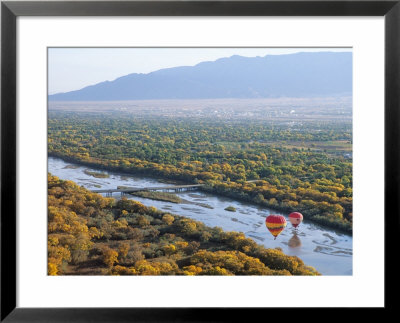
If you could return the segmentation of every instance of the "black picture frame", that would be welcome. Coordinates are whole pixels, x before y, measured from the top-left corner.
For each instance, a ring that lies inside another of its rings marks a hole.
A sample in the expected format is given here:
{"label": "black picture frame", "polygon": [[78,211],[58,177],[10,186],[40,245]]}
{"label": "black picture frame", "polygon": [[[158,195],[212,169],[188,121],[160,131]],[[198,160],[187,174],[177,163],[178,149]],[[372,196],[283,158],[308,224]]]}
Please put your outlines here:
{"label": "black picture frame", "polygon": [[[16,177],[16,135],[17,131],[16,116],[16,35],[16,19],[20,16],[384,16],[385,22],[385,184],[385,311],[395,308],[394,299],[390,299],[390,293],[398,284],[398,274],[394,263],[398,250],[392,241],[399,233],[399,216],[400,196],[399,192],[400,170],[400,150],[399,144],[400,114],[400,0],[360,1],[334,1],[330,0],[304,1],[292,1],[263,0],[259,1],[77,1],[42,1],[2,1],[1,6],[1,286],[1,322],[144,322],[237,321],[247,309],[241,308],[100,308],[17,308],[16,303],[17,298],[16,261],[16,192],[17,188]],[[267,308],[252,308],[250,316],[254,319],[260,315],[277,313]],[[329,311],[334,316],[342,317],[341,313]]]}

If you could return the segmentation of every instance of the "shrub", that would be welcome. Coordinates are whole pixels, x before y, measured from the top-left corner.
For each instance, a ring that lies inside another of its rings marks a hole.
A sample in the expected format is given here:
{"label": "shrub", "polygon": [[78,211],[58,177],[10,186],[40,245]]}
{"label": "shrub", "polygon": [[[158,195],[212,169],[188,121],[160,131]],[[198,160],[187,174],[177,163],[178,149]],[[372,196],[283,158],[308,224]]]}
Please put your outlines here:
{"label": "shrub", "polygon": [[103,262],[106,266],[110,268],[116,263],[118,263],[118,252],[114,250],[107,247],[103,249]]}

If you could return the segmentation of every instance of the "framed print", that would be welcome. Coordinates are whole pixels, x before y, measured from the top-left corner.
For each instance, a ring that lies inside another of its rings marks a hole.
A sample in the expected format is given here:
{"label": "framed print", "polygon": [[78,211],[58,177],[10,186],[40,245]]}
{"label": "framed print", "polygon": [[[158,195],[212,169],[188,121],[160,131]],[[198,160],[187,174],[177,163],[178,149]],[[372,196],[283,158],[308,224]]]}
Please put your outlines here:
{"label": "framed print", "polygon": [[48,321],[235,321],[237,312],[265,315],[271,308],[298,310],[302,308],[392,308],[389,280],[397,281],[393,261],[398,230],[399,114],[399,2],[394,1],[146,1],[40,2],[2,1],[1,196],[1,321]]}

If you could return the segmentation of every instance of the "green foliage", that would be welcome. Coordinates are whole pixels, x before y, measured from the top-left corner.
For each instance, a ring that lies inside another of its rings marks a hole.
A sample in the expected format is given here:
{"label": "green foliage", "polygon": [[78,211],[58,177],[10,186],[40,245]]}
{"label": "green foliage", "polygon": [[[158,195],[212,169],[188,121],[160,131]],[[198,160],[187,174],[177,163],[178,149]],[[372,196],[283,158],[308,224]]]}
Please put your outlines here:
{"label": "green foliage", "polygon": [[[229,120],[229,122],[203,118],[198,119],[157,117],[137,118],[129,114],[117,113],[110,115],[63,112],[50,112],[48,126],[48,150],[51,155],[99,168],[142,174],[194,183],[205,183],[204,189],[216,193],[288,212],[299,211],[307,218],[351,233],[352,227],[352,161],[343,155],[351,149],[352,126],[351,121],[323,120],[303,121],[295,127],[290,123],[250,119]],[[126,211],[140,213],[140,210],[131,211],[126,207]],[[258,182],[245,182],[249,180],[261,180]],[[172,196],[162,198],[172,199]]]}

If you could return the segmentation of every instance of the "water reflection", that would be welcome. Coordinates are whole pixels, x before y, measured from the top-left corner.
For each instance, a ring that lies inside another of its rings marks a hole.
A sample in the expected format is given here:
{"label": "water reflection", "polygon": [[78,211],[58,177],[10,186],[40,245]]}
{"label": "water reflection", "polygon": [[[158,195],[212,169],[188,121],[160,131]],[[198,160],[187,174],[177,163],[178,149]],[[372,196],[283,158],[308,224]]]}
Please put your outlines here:
{"label": "water reflection", "polygon": [[[178,204],[163,201],[151,200],[139,197],[133,198],[148,206],[153,206],[163,211],[188,217],[202,222],[206,225],[212,227],[218,226],[227,231],[243,232],[247,236],[268,248],[282,248],[285,253],[291,256],[297,256],[307,264],[314,267],[324,275],[351,275],[352,269],[352,237],[304,220],[297,229],[286,227],[275,241],[265,226],[266,217],[276,211],[200,191],[178,193],[183,202]],[[95,178],[85,173],[85,169],[96,170],[82,166],[67,163],[59,159],[49,158],[48,169],[52,174],[64,179],[72,180],[90,189],[94,189],[99,187],[106,188],[115,188],[119,186],[135,186],[140,187],[149,186],[160,186],[161,182],[153,179],[108,172],[109,177],[103,179]],[[225,210],[226,206],[234,206],[237,211],[233,213]]]}
{"label": "water reflection", "polygon": [[293,233],[293,235],[288,242],[288,246],[292,248],[296,248],[301,247],[302,243],[298,235],[296,230],[294,230]]}

